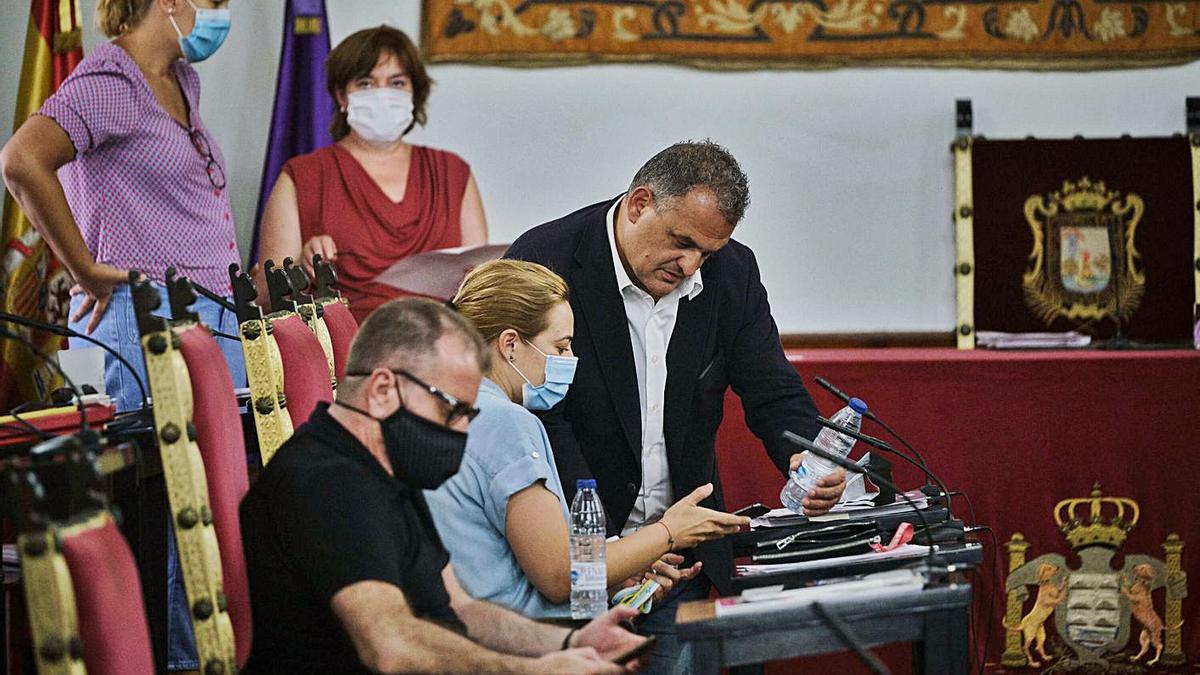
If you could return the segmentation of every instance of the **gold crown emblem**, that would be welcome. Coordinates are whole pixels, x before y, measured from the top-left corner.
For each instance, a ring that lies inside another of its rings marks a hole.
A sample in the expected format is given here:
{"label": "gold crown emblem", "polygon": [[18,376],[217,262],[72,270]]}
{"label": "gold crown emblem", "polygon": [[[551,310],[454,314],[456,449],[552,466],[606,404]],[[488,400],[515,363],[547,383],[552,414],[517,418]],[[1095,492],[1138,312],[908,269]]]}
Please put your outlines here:
{"label": "gold crown emblem", "polygon": [[1084,175],[1078,182],[1064,181],[1063,186],[1060,191],[1052,193],[1051,197],[1053,201],[1061,202],[1065,211],[1088,210],[1101,210],[1111,201],[1118,197],[1118,192],[1108,190],[1104,182],[1100,181],[1094,182]]}
{"label": "gold crown emblem", "polygon": [[[1140,509],[1136,501],[1121,497],[1103,497],[1100,486],[1097,482],[1088,498],[1063,499],[1054,507],[1055,522],[1071,547],[1075,550],[1095,545],[1117,549],[1123,544],[1129,531],[1135,527],[1139,519]],[[1082,506],[1087,506],[1086,513],[1080,513]]]}

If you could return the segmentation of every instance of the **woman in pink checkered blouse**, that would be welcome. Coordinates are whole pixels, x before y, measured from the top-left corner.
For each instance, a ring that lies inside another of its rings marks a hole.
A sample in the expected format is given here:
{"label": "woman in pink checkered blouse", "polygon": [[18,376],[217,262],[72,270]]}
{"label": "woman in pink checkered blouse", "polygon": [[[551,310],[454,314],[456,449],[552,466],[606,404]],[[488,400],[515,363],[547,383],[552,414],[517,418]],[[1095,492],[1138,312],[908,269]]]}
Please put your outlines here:
{"label": "woman in pink checkered blouse", "polygon": [[[113,41],[99,45],[85,57],[40,110],[23,123],[0,153],[4,179],[17,202],[75,280],[70,324],[123,354],[144,382],[144,365],[128,281],[131,269],[148,276],[162,295],[161,313],[169,306],[162,283],[169,266],[222,296],[230,296],[229,264],[239,262],[223,157],[199,115],[200,78],[188,62],[202,60],[219,48],[231,24],[226,0],[97,0],[97,22]],[[168,668],[198,669],[174,545],[168,548]],[[133,379],[116,358],[106,357],[106,389],[122,411],[143,405]],[[237,333],[236,317],[205,298],[192,307],[206,325],[226,333]],[[245,374],[239,343],[220,340],[235,386],[244,386]]]}
{"label": "woman in pink checkered blouse", "polygon": [[115,41],[97,46],[38,112],[21,126],[3,150],[4,176],[14,196],[78,284],[75,290],[86,297],[76,310],[74,319],[90,313],[86,331],[94,332],[107,310],[114,288],[125,283],[133,268],[160,282],[171,264],[197,282],[223,295],[229,295],[228,264],[239,260],[222,155],[199,115],[199,77],[184,59],[175,27],[189,32],[198,11],[226,6],[228,0],[197,0],[196,9],[187,0],[135,0],[131,3],[100,2],[101,7],[112,4],[143,6],[134,26],[125,26]]}

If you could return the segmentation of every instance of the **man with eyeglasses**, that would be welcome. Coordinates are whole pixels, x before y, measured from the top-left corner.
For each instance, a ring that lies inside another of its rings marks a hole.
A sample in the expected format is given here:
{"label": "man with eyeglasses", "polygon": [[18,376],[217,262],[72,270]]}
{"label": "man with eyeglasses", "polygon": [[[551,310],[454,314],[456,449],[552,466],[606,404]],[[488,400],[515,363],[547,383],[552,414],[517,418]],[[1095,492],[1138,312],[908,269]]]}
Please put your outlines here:
{"label": "man with eyeglasses", "polygon": [[460,588],[420,491],[435,488],[457,471],[464,450],[468,423],[479,413],[474,403],[489,353],[475,329],[451,310],[427,300],[407,299],[384,304],[364,321],[352,343],[346,372],[334,404],[321,404],[271,460],[241,504],[241,523],[254,618],[252,654],[244,672],[621,672],[622,668],[606,660],[638,646],[643,640],[619,627],[637,611],[618,607],[578,630],[540,624],[491,603],[472,599]]}

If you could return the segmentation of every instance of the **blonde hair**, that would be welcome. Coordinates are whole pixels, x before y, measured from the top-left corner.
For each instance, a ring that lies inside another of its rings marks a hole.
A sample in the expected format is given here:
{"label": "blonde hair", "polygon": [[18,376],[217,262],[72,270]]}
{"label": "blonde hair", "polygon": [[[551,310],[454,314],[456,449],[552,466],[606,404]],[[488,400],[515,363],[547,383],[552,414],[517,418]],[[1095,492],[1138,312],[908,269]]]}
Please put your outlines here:
{"label": "blonde hair", "polygon": [[478,266],[465,277],[453,301],[454,308],[474,325],[488,343],[494,342],[505,329],[514,328],[523,338],[530,339],[546,329],[548,312],[559,303],[569,300],[568,286],[561,277],[544,266],[529,262],[505,259],[486,262]]}
{"label": "blonde hair", "polygon": [[137,25],[146,15],[154,0],[98,0],[95,12],[95,21],[97,26],[107,37],[114,38],[124,34]]}

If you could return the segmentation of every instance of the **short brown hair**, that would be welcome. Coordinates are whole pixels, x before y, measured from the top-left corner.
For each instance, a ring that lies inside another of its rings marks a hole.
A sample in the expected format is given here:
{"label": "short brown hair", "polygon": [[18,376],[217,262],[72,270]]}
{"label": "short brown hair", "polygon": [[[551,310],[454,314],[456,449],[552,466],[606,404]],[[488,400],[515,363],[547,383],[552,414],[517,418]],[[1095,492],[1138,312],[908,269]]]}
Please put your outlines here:
{"label": "short brown hair", "polygon": [[727,149],[709,140],[679,142],[661,151],[645,163],[633,177],[629,190],[645,185],[652,192],[658,209],[665,210],[671,208],[676,200],[685,196],[694,188],[709,189],[717,200],[720,213],[730,227],[735,227],[742,218],[750,201],[748,179],[737,161]]}
{"label": "short brown hair", "polygon": [[113,38],[124,34],[141,22],[145,17],[154,0],[97,0],[95,15],[96,26],[108,37]]}
{"label": "short brown hair", "polygon": [[453,301],[455,309],[474,325],[488,343],[496,340],[503,331],[510,328],[515,329],[523,338],[530,339],[544,331],[547,323],[547,314],[556,304],[569,300],[569,290],[567,284],[559,275],[539,264],[524,261],[504,259],[484,262],[467,275]]}
{"label": "short brown hair", "polygon": [[[473,351],[481,372],[486,372],[490,366],[490,353],[476,329],[465,319],[441,304],[426,299],[406,298],[387,302],[372,312],[359,328],[351,344],[345,371],[368,373],[379,367],[410,370],[419,374],[426,371],[430,360],[437,355],[437,341],[445,334],[456,334]],[[361,380],[348,378],[345,382],[339,382],[339,390],[351,396]]]}
{"label": "short brown hair", "polygon": [[373,28],[360,30],[347,37],[332,50],[326,60],[326,87],[334,102],[333,120],[330,128],[334,141],[343,139],[350,131],[346,113],[337,102],[338,92],[343,92],[355,79],[368,75],[385,54],[394,55],[400,62],[412,85],[413,121],[406,133],[416,124],[424,126],[427,120],[426,105],[433,82],[427,72],[418,50],[410,38],[402,31],[386,24]]}

